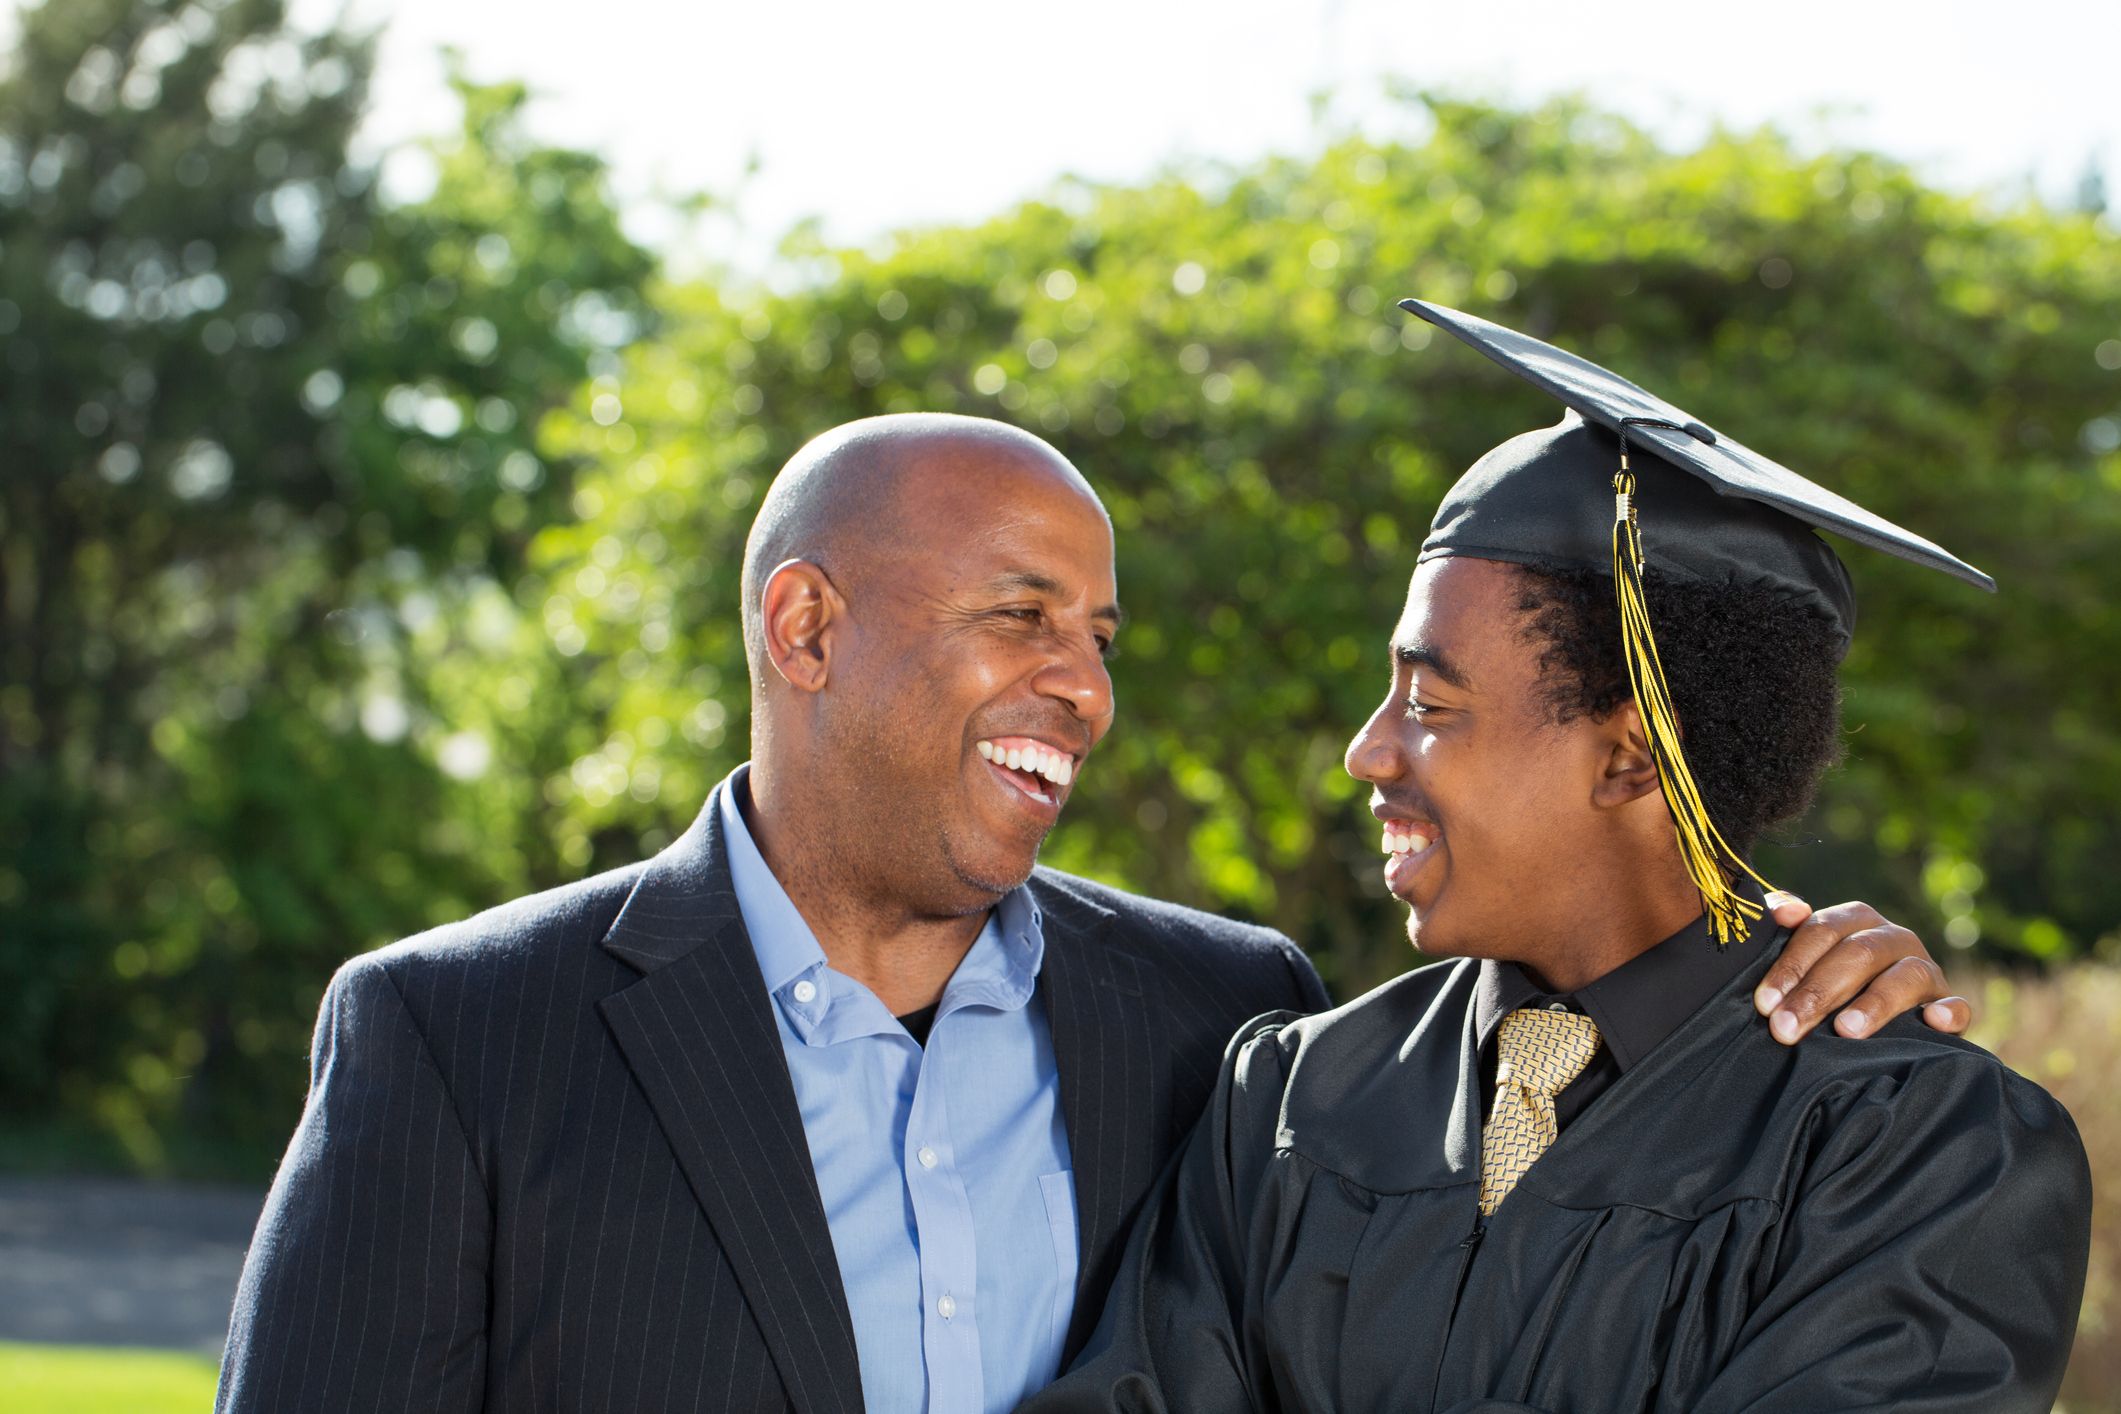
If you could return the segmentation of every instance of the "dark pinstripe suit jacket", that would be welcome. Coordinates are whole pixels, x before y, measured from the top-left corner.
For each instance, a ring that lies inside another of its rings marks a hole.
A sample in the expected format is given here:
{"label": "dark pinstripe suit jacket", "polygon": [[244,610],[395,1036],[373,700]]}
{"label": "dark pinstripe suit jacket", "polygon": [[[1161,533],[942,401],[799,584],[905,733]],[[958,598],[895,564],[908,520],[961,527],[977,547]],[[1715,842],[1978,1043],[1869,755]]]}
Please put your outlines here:
{"label": "dark pinstripe suit jacket", "polygon": [[[316,1031],[310,1099],[262,1215],[236,1301],[217,1408],[224,1410],[859,1410],[862,1402],[852,1326],[768,996],[739,915],[712,799],[688,832],[654,860],[500,908],[349,962],[327,990]],[[1046,952],[1039,985],[1050,1017],[1078,1197],[1082,1274],[1068,1355],[1089,1335],[1137,1203],[1203,1106],[1226,1040],[1243,1021],[1269,1009],[1321,1010],[1326,996],[1303,955],[1283,936],[1040,870],[1031,884],[1045,916]]]}

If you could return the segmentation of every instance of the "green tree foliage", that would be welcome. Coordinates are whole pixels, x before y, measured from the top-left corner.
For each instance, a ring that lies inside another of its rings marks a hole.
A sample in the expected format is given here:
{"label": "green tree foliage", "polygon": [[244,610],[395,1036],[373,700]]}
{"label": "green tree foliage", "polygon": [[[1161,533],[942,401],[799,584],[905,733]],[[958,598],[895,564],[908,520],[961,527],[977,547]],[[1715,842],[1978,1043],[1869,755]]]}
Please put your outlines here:
{"label": "green tree foliage", "polygon": [[1133,614],[1115,669],[1123,712],[1047,851],[1051,862],[1272,923],[1305,940],[1342,993],[1407,965],[1394,910],[1380,894],[1374,827],[1339,763],[1345,741],[1386,689],[1384,646],[1432,506],[1461,468],[1495,441],[1556,416],[1540,397],[1392,308],[1408,293],[1472,308],[1587,351],[1994,571],[2006,590],[1997,599],[1850,548],[1866,611],[1846,674],[1852,757],[1770,867],[1819,899],[1859,894],[1948,941],[2049,957],[2115,939],[2121,779],[2121,619],[2110,600],[2121,511],[2121,250],[2096,218],[2032,207],[2004,212],[1927,188],[1901,166],[1865,153],[1802,156],[1773,134],[1717,135],[1692,152],[1665,152],[1627,124],[1570,103],[1522,114],[1436,101],[1420,142],[1340,141],[1318,157],[1134,189],[1067,188],[975,228],[910,232],[878,252],[790,246],[797,289],[737,296],[702,285],[668,292],[669,326],[550,427],[553,447],[599,463],[576,497],[577,518],[539,536],[522,599],[545,639],[514,671],[527,682],[559,658],[575,717],[537,760],[570,862],[613,864],[669,833],[744,750],[746,695],[735,596],[744,529],[775,467],[808,436],[844,419],[899,409],[947,409],[1011,419],[1057,442],[1100,487],[1118,527],[1121,591]]}
{"label": "green tree foliage", "polygon": [[1420,135],[1116,189],[1068,185],[982,225],[913,232],[863,252],[792,237],[773,289],[707,280],[641,293],[652,264],[619,230],[597,159],[526,142],[520,89],[463,84],[464,129],[432,147],[433,193],[386,203],[343,151],[366,71],[359,39],[290,36],[269,0],[200,7],[82,0],[30,12],[0,100],[0,431],[7,453],[0,525],[0,1097],[13,1113],[88,1113],[151,1164],[178,1133],[272,1152],[298,1105],[309,1018],[331,967],[359,948],[658,847],[745,751],[747,695],[735,604],[742,538],[773,471],[809,435],[869,412],[943,408],[1008,418],[1055,440],[1101,487],[1119,529],[1121,590],[1135,616],[1115,667],[1124,718],[1091,764],[1048,858],[1134,887],[1273,922],[1306,942],[1343,995],[1409,962],[1342,746],[1385,689],[1383,644],[1434,501],[1473,455],[1554,413],[1540,398],[1391,308],[1406,293],[1471,307],[1586,350],[1995,572],[1998,599],[1851,549],[1866,611],[1848,673],[1852,758],[1769,870],[1820,899],[1859,894],[1949,942],[2039,959],[2117,947],[2117,620],[2109,566],[2121,515],[2121,256],[2104,217],[1941,194],[1872,154],[1802,155],[1771,134],[1723,134],[1681,153],[1578,104],[1517,113],[1435,100],[1409,107]]}
{"label": "green tree foliage", "polygon": [[295,1103],[318,982],[350,949],[488,899],[520,875],[483,862],[396,665],[409,628],[516,567],[530,528],[566,506],[569,469],[534,454],[535,422],[638,329],[648,257],[621,234],[597,158],[533,147],[519,133],[520,88],[460,84],[464,130],[432,148],[434,192],[416,203],[379,203],[372,170],[347,160],[370,63],[365,37],[290,30],[281,0],[68,0],[23,12],[17,52],[0,83],[0,623],[0,775],[0,1098],[10,1110],[87,1115],[151,1164],[169,1132],[272,1139]]}

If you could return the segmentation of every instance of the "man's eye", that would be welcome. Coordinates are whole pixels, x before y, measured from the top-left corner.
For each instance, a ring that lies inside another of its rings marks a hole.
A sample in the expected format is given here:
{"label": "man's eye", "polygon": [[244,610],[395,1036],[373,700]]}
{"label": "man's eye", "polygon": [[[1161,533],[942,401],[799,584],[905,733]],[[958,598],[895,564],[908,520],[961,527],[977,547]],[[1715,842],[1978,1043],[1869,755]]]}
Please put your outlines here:
{"label": "man's eye", "polygon": [[1418,719],[1427,719],[1444,713],[1450,710],[1439,705],[1422,702],[1418,699],[1409,699],[1407,703],[1407,711]]}
{"label": "man's eye", "polygon": [[1101,658],[1109,663],[1116,655],[1116,646],[1111,639],[1098,636],[1095,640]]}
{"label": "man's eye", "polygon": [[1039,622],[1042,618],[1042,610],[1035,608],[1005,608],[998,611],[1001,615],[1025,622]]}

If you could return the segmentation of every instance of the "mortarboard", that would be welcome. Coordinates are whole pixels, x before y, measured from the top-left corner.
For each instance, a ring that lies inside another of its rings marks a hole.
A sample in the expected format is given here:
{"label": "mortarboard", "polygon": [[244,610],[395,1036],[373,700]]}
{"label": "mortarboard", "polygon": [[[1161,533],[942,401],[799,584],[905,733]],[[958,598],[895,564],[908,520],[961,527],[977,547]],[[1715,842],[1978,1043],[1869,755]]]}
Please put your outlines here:
{"label": "mortarboard", "polygon": [[1717,585],[1769,587],[1831,620],[1846,645],[1854,624],[1855,602],[1847,572],[1815,527],[1994,591],[1993,579],[1932,543],[1803,477],[1614,373],[1552,345],[1455,310],[1410,298],[1399,307],[1437,325],[1563,404],[1561,423],[1511,439],[1482,457],[1445,495],[1423,544],[1420,560],[1462,555],[1551,568],[1588,568],[1614,575],[1628,669],[1687,867],[1702,896],[1719,945],[1739,935],[1760,909],[1730,887],[1736,870],[1765,883],[1716,831],[1686,764],[1642,589],[1645,563],[1674,579]]}

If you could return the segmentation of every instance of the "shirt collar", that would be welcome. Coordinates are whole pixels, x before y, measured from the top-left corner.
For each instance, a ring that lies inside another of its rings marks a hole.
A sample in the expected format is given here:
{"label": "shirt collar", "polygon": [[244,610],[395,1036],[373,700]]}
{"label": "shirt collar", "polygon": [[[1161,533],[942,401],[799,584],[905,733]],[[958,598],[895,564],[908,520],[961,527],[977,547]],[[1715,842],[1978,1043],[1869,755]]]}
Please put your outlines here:
{"label": "shirt collar", "polygon": [[[767,988],[793,1032],[807,1044],[819,1045],[898,1028],[896,1021],[865,986],[831,969],[815,936],[764,859],[743,816],[750,799],[747,762],[723,781],[719,803],[720,823],[727,846],[733,890]],[[1024,1007],[1034,994],[1043,959],[1043,914],[1027,886],[1003,895],[948,983],[937,1009],[937,1020],[962,1007],[978,1005],[1002,1011]]]}
{"label": "shirt collar", "polygon": [[[1709,938],[1706,916],[1701,916],[1667,938],[1571,994],[1546,993],[1523,968],[1512,962],[1483,961],[1475,991],[1475,1022],[1479,1043],[1485,1045],[1507,1013],[1523,1007],[1554,1008],[1588,1014],[1598,1026],[1602,1041],[1623,1073],[1642,1059],[1759,956],[1779,927],[1764,912],[1745,939],[1721,950]],[[1758,905],[1763,901],[1757,888],[1744,880],[1740,892]]]}

